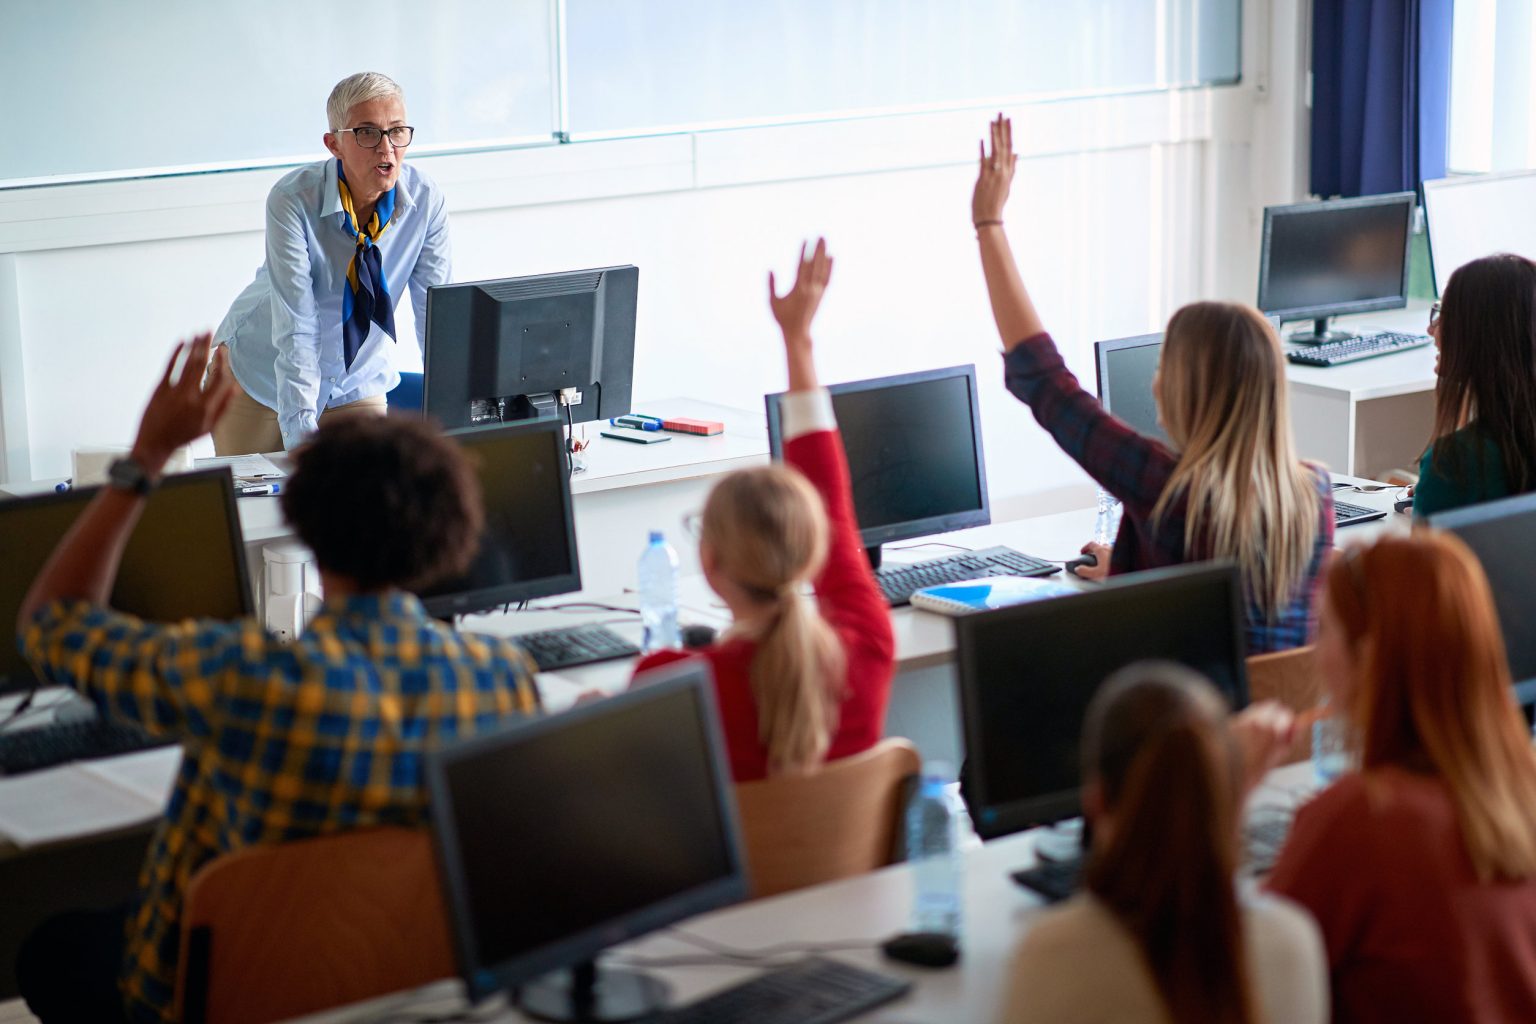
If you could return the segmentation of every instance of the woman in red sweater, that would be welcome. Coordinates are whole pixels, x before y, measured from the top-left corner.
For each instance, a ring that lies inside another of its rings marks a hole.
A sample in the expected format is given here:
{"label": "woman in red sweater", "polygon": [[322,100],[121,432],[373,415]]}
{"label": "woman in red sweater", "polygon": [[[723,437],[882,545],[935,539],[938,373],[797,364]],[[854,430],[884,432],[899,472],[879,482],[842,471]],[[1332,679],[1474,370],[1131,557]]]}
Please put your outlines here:
{"label": "woman in red sweater", "polygon": [[[711,493],[702,516],[700,560],[707,581],[732,612],[733,624],[717,643],[699,652],[660,651],[642,660],[636,673],[691,656],[710,660],[734,778],[739,782],[813,770],[822,763],[864,751],[881,739],[893,672],[894,644],[888,609],[877,587],[858,536],[848,468],[827,392],[818,385],[809,328],[833,268],[822,239],[808,260],[803,249],[794,287],[781,298],[769,273],[770,306],[784,337],[790,387],[782,405],[784,464],[742,471],[727,476]],[[808,580],[814,584],[815,600],[803,593]]]}
{"label": "woman in red sweater", "polygon": [[1468,1021],[1493,1022],[1536,1021],[1536,753],[1513,695],[1496,612],[1481,566],[1462,543],[1450,535],[1424,531],[1409,537],[1392,537],[1334,559],[1325,581],[1317,656],[1334,705],[1349,724],[1361,766],[1300,809],[1268,886],[1311,910],[1321,926],[1332,978],[1335,1022]]}

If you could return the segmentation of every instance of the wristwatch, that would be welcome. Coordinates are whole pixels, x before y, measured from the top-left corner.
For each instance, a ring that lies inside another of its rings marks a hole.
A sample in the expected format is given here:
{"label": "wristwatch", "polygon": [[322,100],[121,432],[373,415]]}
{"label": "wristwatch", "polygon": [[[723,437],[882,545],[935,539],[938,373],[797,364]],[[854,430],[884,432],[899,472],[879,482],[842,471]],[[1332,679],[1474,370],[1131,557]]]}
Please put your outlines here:
{"label": "wristwatch", "polygon": [[140,463],[131,457],[124,457],[116,460],[110,464],[108,472],[108,483],[116,489],[127,491],[139,497],[147,496],[157,485]]}

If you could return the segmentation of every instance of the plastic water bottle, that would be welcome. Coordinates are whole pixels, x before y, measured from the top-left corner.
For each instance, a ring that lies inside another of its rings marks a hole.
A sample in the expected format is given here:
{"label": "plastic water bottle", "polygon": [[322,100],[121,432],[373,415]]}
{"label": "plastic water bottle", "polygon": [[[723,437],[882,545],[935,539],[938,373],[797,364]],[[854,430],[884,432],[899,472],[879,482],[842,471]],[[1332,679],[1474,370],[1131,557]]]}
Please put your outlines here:
{"label": "plastic water bottle", "polygon": [[[1344,722],[1335,712],[1314,719],[1312,727],[1312,763],[1314,779],[1318,786],[1328,786],[1351,768]],[[1328,710],[1325,703],[1322,710]]]}
{"label": "plastic water bottle", "polygon": [[937,932],[959,937],[962,905],[961,878],[962,873],[957,814],[947,790],[953,779],[952,769],[941,761],[925,765],[920,788],[908,807],[906,823],[907,861],[912,864],[915,884],[912,931]]}
{"label": "plastic water bottle", "polygon": [[640,608],[643,631],[642,648],[647,652],[680,646],[677,607],[678,556],[660,531],[651,531],[647,546],[641,556],[638,567]]}
{"label": "plastic water bottle", "polygon": [[1123,512],[1123,507],[1119,500],[1101,487],[1097,493],[1097,511],[1094,532],[1094,542],[1111,546],[1115,541]]}

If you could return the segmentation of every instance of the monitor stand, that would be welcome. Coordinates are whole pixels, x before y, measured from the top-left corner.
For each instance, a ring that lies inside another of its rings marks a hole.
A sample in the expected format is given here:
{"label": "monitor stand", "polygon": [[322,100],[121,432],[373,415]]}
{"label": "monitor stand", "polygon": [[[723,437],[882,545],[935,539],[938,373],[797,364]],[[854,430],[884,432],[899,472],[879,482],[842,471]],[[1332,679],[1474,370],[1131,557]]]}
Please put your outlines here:
{"label": "monitor stand", "polygon": [[883,558],[881,545],[867,546],[865,550],[872,571],[878,571],[881,567]]}
{"label": "monitor stand", "polygon": [[1330,317],[1314,318],[1312,331],[1294,333],[1284,337],[1284,341],[1288,343],[1311,345],[1320,345],[1325,343],[1347,341],[1357,337],[1355,333],[1347,331],[1329,331],[1328,326]]}
{"label": "monitor stand", "polygon": [[665,1008],[671,987],[659,979],[643,973],[609,967],[599,971],[594,962],[589,960],[575,966],[571,970],[554,972],[513,990],[511,1000],[523,1013],[537,1020],[599,1024],[633,1020],[652,1015]]}

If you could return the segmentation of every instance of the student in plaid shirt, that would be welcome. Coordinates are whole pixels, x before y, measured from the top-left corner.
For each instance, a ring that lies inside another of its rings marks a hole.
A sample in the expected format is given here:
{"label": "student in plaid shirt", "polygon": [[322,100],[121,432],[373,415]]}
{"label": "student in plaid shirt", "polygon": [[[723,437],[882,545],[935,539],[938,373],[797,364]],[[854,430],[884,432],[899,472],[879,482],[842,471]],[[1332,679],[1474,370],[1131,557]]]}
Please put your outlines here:
{"label": "student in plaid shirt", "polygon": [[1044,328],[1018,273],[1001,219],[1014,171],[1010,121],[1000,116],[992,125],[992,150],[982,145],[979,175],[973,195],[973,216],[992,308],[1003,343],[1006,384],[1069,455],[1124,505],[1125,512],[1113,550],[1096,543],[1084,547],[1099,563],[1081,576],[1099,576],[1213,558],[1232,558],[1242,570],[1247,601],[1245,633],[1249,655],[1307,645],[1316,630],[1315,598],[1321,570],[1332,547],[1334,522],[1331,480],[1325,469],[1301,463],[1294,455],[1287,409],[1283,353],[1269,324],[1252,307],[1206,301],[1183,307],[1169,320],[1153,387],[1161,422],[1174,447],[1146,438],[1105,411],[1095,397],[1081,388]]}
{"label": "student in plaid shirt", "polygon": [[457,448],[423,421],[398,418],[358,419],[325,425],[299,453],[282,499],[285,513],[321,568],[326,602],[304,634],[291,644],[272,640],[255,621],[148,623],[105,607],[123,548],[170,452],[207,432],[229,400],[231,379],[221,349],[202,388],[200,368],[209,364],[210,337],[206,334],[176,352],[144,415],[132,453],[62,541],[24,600],[18,622],[25,651],[46,679],[76,688],[104,715],[127,719],[184,742],[182,767],[127,912],[71,914],[43,924],[17,957],[20,988],[41,1020],[172,1020],[182,895],[194,874],[210,860],[242,848],[374,825],[421,825],[426,814],[420,762],[427,749],[539,707],[530,662],[508,640],[462,634],[430,618],[408,589],[464,568],[476,549],[483,515],[476,477]]}

